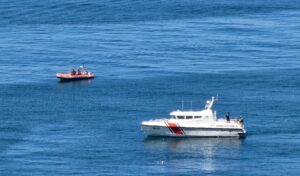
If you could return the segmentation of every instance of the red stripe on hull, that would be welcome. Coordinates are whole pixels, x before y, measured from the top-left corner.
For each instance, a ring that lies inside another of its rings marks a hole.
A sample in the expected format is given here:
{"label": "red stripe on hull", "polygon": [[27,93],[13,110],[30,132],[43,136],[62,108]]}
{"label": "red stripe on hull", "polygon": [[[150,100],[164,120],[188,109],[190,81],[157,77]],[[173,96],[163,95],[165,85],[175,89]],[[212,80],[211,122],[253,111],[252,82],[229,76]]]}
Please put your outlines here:
{"label": "red stripe on hull", "polygon": [[183,130],[179,127],[180,126],[175,123],[166,122],[166,124],[172,133],[175,133],[177,135],[184,135],[185,134]]}

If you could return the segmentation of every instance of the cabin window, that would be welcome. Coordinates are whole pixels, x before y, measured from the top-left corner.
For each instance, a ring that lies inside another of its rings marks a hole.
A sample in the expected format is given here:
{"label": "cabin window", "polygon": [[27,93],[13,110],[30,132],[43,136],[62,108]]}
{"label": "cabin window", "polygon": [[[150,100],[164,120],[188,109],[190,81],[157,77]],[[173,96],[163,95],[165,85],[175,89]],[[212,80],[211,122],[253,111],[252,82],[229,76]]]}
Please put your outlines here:
{"label": "cabin window", "polygon": [[194,117],[190,116],[186,116],[186,119],[192,119]]}
{"label": "cabin window", "polygon": [[178,119],[184,119],[184,116],[177,116]]}
{"label": "cabin window", "polygon": [[176,116],[172,115],[171,117],[172,119],[176,119]]}
{"label": "cabin window", "polygon": [[194,116],[195,119],[199,119],[203,117],[201,116]]}

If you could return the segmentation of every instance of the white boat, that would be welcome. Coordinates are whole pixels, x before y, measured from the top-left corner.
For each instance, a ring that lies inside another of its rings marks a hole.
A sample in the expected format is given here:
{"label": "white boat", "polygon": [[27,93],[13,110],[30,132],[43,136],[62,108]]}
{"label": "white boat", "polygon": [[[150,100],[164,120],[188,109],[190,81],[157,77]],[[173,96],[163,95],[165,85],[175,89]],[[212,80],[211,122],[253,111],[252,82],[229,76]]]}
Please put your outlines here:
{"label": "white boat", "polygon": [[212,107],[215,101],[215,97],[212,97],[212,99],[207,101],[206,105],[204,110],[198,111],[182,111],[178,110],[170,113],[171,119],[159,119],[147,121],[142,122],[142,129],[147,136],[158,136],[181,137],[243,137],[246,135],[246,131],[244,127],[244,123],[243,118],[238,118],[230,119],[229,114],[226,115],[226,118],[217,118],[216,111],[212,111]]}

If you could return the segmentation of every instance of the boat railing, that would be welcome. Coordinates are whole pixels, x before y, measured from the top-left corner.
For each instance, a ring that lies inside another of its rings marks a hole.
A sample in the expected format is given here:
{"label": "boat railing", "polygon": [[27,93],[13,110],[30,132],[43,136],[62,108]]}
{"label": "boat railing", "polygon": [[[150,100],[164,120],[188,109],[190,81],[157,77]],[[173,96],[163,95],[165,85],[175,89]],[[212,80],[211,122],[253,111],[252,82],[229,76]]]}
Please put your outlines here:
{"label": "boat railing", "polygon": [[232,119],[231,117],[229,121],[225,118],[218,118],[217,121],[221,122],[225,122],[228,121],[226,122],[231,122],[238,123],[242,125],[244,122],[243,118],[241,117],[233,117]]}

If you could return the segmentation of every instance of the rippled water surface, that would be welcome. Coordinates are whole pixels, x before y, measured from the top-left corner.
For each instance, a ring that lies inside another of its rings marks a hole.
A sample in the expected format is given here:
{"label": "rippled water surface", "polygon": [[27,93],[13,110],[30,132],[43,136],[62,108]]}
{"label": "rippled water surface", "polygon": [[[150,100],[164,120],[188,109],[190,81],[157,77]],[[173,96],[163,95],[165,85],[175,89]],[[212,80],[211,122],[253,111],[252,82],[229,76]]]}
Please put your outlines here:
{"label": "rippled water surface", "polygon": [[[300,171],[300,109],[298,105],[300,101],[300,5],[299,1],[256,1],[156,0],[151,1],[139,0],[102,1],[84,0],[34,0],[18,1],[0,0],[0,9],[0,175],[223,175],[299,175]],[[190,110],[190,101],[193,101],[193,109],[202,109],[206,99],[218,94],[220,98],[215,107],[221,117],[228,111],[233,115],[244,115],[248,135],[246,139],[195,138],[191,139],[146,138],[139,129],[141,121],[156,118],[167,117],[170,111],[181,108],[181,100],[186,101],[185,108]],[[55,77],[55,72],[67,72],[83,63],[98,76],[93,80],[76,82],[60,83]]]}

